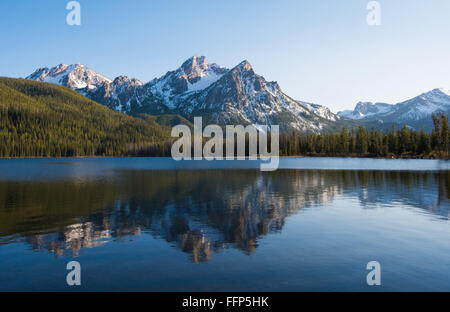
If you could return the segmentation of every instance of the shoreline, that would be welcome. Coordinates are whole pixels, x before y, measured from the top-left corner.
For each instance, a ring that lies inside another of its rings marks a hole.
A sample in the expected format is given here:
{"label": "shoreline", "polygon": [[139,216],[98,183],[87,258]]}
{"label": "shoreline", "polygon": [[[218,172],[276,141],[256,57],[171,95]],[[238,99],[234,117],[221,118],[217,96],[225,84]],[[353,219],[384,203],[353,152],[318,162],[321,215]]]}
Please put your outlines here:
{"label": "shoreline", "polygon": [[[283,155],[278,158],[343,158],[366,159],[383,159],[390,160],[388,159],[397,160],[406,160],[410,159],[415,160],[450,160],[450,157],[436,157],[428,156],[430,157],[420,156],[416,156],[384,157],[362,156],[353,155],[351,156],[337,155],[333,156],[327,155],[291,155],[287,156]],[[9,159],[82,159],[105,158],[105,159],[112,158],[171,158],[171,156],[136,156],[131,155],[127,156],[61,156],[57,157],[53,156],[34,156],[12,157],[0,157],[0,160]]]}

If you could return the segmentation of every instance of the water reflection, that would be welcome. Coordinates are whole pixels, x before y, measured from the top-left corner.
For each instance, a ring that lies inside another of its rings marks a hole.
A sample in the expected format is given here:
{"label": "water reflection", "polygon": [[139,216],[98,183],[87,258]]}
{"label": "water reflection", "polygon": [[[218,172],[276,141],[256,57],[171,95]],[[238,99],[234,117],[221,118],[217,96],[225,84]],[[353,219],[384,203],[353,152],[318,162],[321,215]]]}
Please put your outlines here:
{"label": "water reflection", "polygon": [[423,209],[448,220],[449,215],[450,171],[425,172],[363,171],[280,170],[270,174],[252,170],[160,171],[121,170],[105,177],[60,180],[0,182],[0,244],[23,241],[36,250],[48,250],[58,256],[68,253],[76,256],[81,249],[95,247],[109,241],[123,241],[142,234],[148,234],[163,239],[176,248],[188,254],[193,262],[209,261],[213,254],[225,248],[237,248],[250,255],[258,246],[258,240],[262,236],[281,231],[285,223],[286,218],[304,208],[331,203],[338,196],[357,199],[366,208],[385,206],[395,203]]}

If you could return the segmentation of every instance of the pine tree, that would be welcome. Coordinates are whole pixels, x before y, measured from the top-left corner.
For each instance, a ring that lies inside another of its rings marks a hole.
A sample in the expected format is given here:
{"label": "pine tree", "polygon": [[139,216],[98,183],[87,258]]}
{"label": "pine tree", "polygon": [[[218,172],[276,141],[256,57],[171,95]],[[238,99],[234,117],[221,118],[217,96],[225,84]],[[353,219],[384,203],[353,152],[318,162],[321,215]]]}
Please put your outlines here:
{"label": "pine tree", "polygon": [[368,146],[367,141],[367,133],[365,129],[361,126],[358,129],[356,137],[356,152],[360,154],[361,155],[366,155],[367,153]]}
{"label": "pine tree", "polygon": [[450,146],[449,141],[450,137],[449,136],[449,131],[448,118],[444,115],[442,113],[441,118],[441,134],[442,150],[446,155],[449,151]]}

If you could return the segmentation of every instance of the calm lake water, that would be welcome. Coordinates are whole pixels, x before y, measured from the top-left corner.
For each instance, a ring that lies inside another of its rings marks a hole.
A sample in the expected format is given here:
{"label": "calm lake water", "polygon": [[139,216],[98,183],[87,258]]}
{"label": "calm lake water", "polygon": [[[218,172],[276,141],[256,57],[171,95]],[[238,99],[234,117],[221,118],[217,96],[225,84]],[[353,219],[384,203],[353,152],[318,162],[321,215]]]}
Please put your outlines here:
{"label": "calm lake water", "polygon": [[[259,172],[258,162],[240,161],[204,161],[176,162],[166,158],[96,158],[90,159],[42,159],[0,160],[0,291],[20,290],[27,291],[72,291],[76,290],[97,291],[437,291],[450,291],[450,162],[434,160],[401,160],[302,158],[284,158],[280,160],[280,169],[274,172]],[[74,288],[66,285],[66,264],[73,259],[81,263],[82,285]],[[378,261],[381,265],[381,286],[368,286],[366,281],[368,261]]]}

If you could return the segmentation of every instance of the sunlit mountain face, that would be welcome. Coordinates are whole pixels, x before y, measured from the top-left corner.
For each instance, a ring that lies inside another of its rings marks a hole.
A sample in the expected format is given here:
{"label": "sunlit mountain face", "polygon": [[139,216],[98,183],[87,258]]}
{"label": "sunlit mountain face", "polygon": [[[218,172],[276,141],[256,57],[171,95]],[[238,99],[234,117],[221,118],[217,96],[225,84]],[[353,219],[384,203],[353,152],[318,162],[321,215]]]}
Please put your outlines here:
{"label": "sunlit mountain face", "polygon": [[116,242],[126,241],[142,235],[150,235],[187,254],[191,262],[202,262],[210,260],[216,253],[232,248],[250,256],[257,249],[262,238],[282,232],[287,220],[301,211],[325,207],[337,200],[357,201],[365,209],[383,208],[388,209],[393,205],[403,205],[427,212],[446,220],[449,216],[450,176],[448,171],[403,172],[399,171],[359,171],[281,170],[271,173],[263,173],[253,170],[211,170],[189,171],[165,170],[119,170],[110,175],[95,177],[76,177],[38,181],[0,181],[0,244],[24,242],[35,250],[48,250],[57,256],[68,255],[77,256],[82,249],[89,253],[89,249]]}

